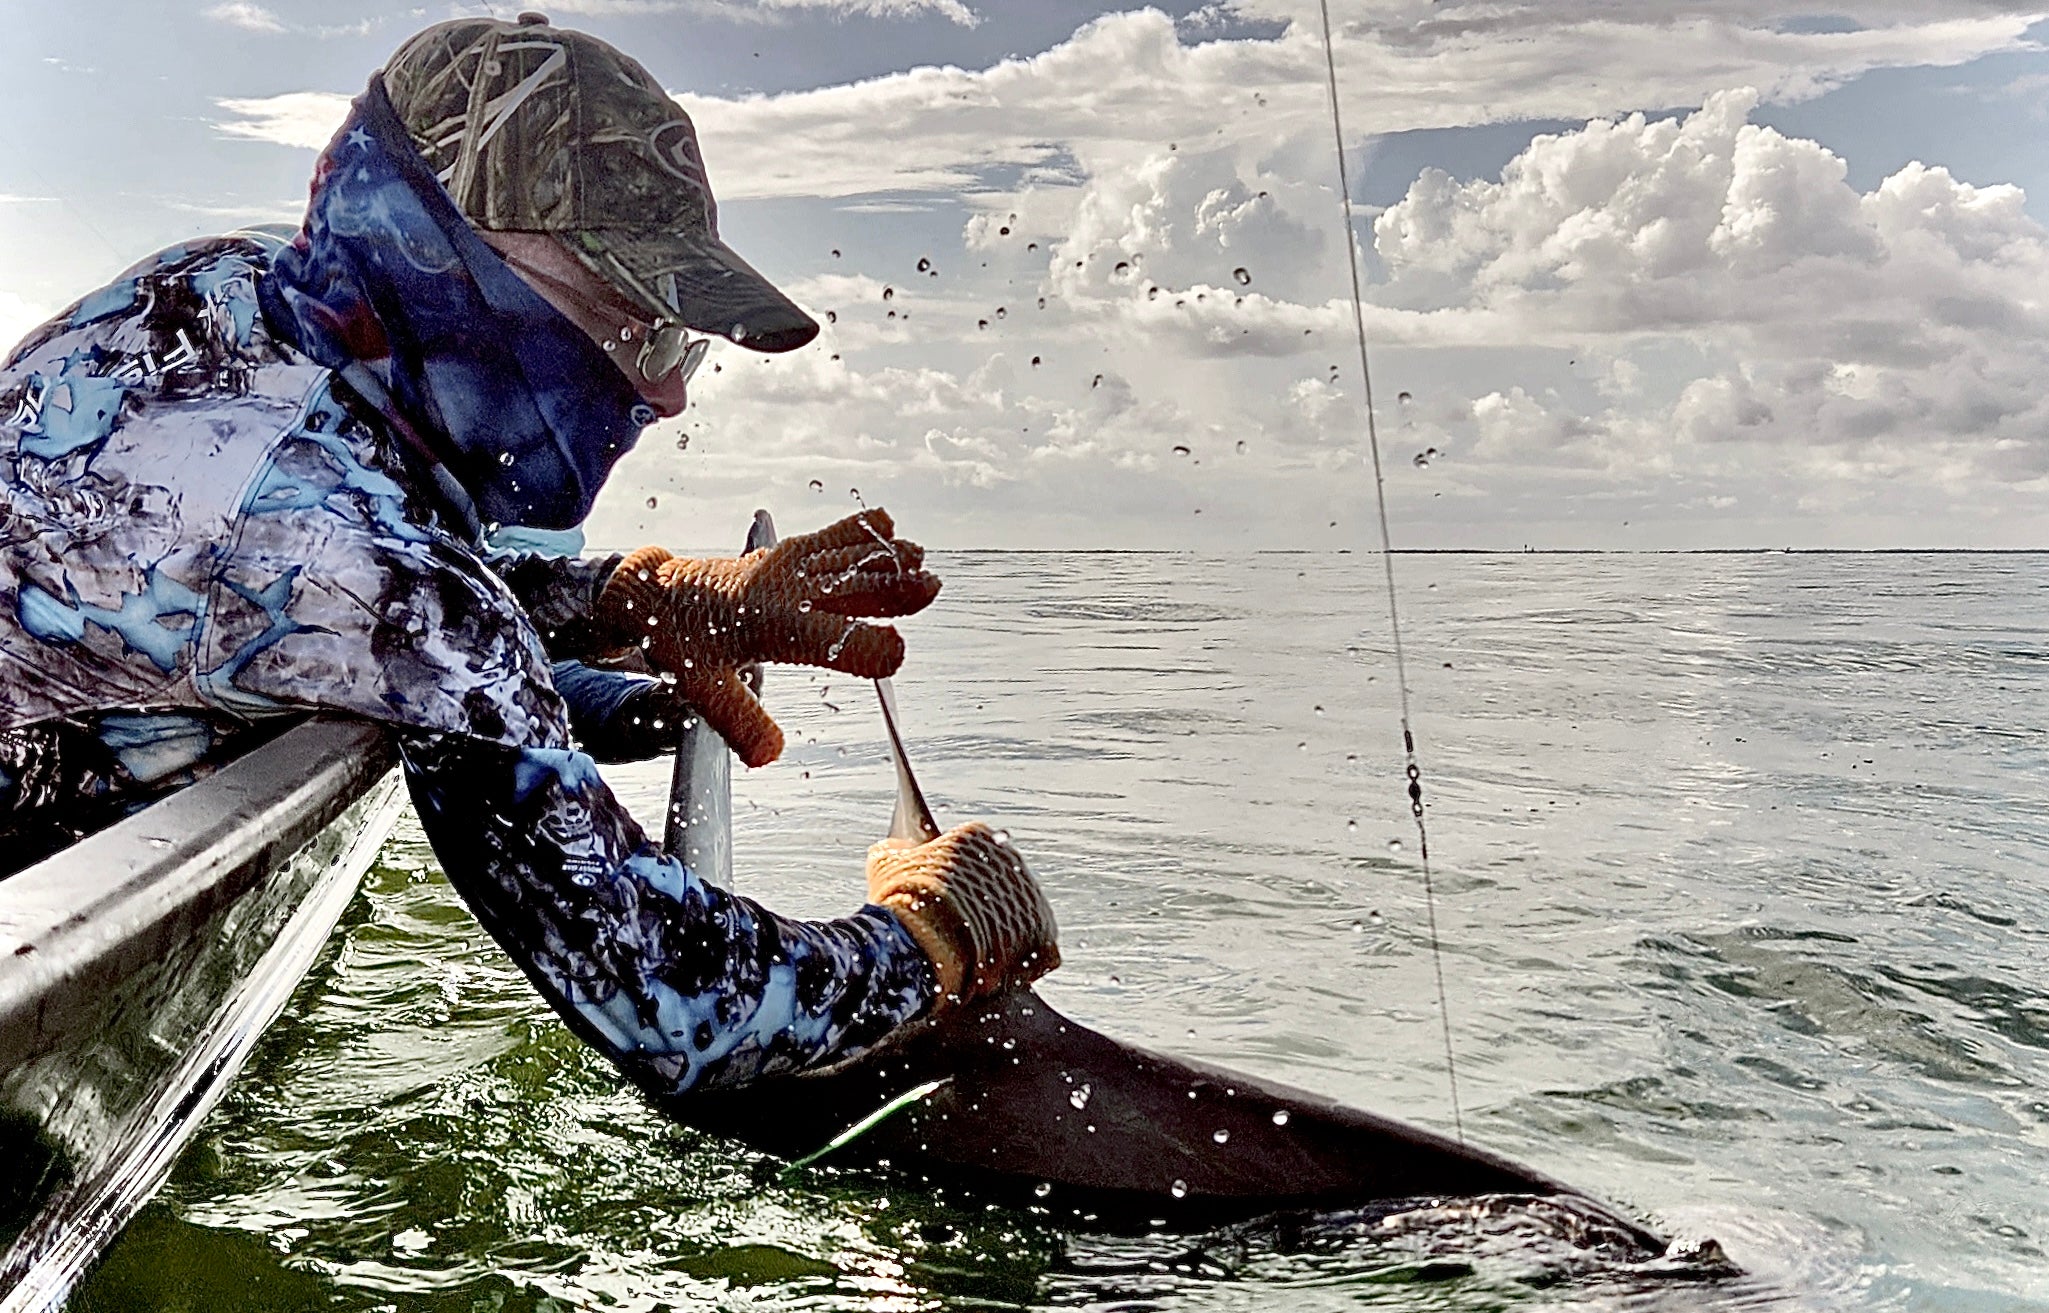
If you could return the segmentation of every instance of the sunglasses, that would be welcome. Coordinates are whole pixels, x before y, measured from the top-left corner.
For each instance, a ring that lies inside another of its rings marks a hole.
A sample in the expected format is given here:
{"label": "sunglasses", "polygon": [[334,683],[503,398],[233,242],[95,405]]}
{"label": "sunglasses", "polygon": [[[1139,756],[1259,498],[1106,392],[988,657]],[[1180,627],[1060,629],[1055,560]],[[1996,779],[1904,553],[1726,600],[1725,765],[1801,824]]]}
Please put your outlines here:
{"label": "sunglasses", "polygon": [[[692,338],[686,326],[659,318],[651,324],[630,323],[617,329],[616,340],[609,336],[599,340],[606,353],[614,352],[620,344],[631,344],[638,333],[642,335],[641,345],[634,368],[648,384],[659,384],[680,371],[679,382],[688,383],[702,363],[712,345],[709,337]],[[619,312],[593,296],[589,291],[512,255],[504,254],[505,262],[531,281],[543,282],[574,303],[590,318],[617,318]]]}
{"label": "sunglasses", "polygon": [[636,360],[636,370],[650,383],[660,383],[680,370],[679,382],[687,383],[694,375],[708,353],[711,345],[710,337],[691,338],[684,326],[666,321],[657,321],[648,333]]}

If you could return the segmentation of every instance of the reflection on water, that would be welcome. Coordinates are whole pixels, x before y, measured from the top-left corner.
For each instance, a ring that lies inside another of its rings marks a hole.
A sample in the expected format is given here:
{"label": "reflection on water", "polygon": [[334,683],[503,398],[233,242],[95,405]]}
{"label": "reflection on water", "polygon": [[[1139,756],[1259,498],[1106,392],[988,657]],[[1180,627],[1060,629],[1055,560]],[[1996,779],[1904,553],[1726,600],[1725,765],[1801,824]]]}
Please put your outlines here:
{"label": "reflection on water", "polygon": [[[1400,564],[1467,1131],[1482,1142],[1646,1213],[1681,1237],[1718,1239],[1747,1275],[1717,1275],[1710,1257],[1647,1267],[1531,1207],[1412,1207],[1387,1216],[1271,1221],[1203,1236],[1120,1238],[1063,1233],[1039,1217],[931,1195],[885,1175],[816,1169],[794,1174],[656,1118],[558,1027],[446,889],[416,828],[401,829],[327,955],[156,1207],[131,1229],[78,1305],[86,1309],[1061,1308],[2049,1308],[2049,956],[2049,627],[2041,557],[1407,557]],[[942,819],[986,816],[1009,827],[1054,895],[1068,965],[1044,984],[1053,1004],[1114,1035],[1258,1072],[1442,1128],[1450,1118],[1372,558],[990,555],[943,559],[949,589],[918,622],[898,692],[923,783]],[[888,822],[891,782],[870,695],[843,676],[776,670],[768,697],[791,735],[786,761],[737,780],[736,864],[742,888],[792,912],[829,915],[859,899],[861,850]],[[665,766],[618,774],[640,815],[660,814]]]}

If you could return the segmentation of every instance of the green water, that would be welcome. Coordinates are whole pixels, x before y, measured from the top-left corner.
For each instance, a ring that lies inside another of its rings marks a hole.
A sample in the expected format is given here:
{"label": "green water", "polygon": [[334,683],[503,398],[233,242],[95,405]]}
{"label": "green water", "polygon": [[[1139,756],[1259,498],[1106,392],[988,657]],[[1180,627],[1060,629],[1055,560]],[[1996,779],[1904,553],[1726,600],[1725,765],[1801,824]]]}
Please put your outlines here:
{"label": "green water", "polygon": [[1006,1304],[1027,1300],[1058,1248],[1058,1235],[1011,1216],[913,1194],[892,1200],[888,1178],[820,1171],[787,1178],[780,1164],[665,1121],[619,1084],[606,1064],[558,1025],[441,879],[415,820],[405,817],[321,962],[162,1194],[129,1229],[71,1306],[77,1310],[550,1310],[576,1307],[681,1308],[751,1290],[770,1291],[779,1302],[848,1291],[874,1297],[923,1290]]}

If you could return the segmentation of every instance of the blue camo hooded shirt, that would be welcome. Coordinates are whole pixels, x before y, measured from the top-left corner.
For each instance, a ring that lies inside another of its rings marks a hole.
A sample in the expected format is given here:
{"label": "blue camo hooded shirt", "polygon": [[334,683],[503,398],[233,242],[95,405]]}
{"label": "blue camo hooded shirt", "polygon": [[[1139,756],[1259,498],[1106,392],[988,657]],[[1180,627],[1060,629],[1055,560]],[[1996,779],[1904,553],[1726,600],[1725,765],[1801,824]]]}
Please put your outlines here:
{"label": "blue camo hooded shirt", "polygon": [[851,1057],[931,1005],[931,967],[895,918],[874,906],[826,924],[791,921],[711,886],[651,844],[571,738],[571,716],[549,673],[601,582],[609,563],[486,559],[479,529],[496,521],[559,529],[581,522],[609,470],[654,416],[595,345],[512,273],[470,228],[426,169],[375,79],[317,165],[306,226],[288,242],[266,231],[186,243],[150,257],[32,333],[0,365],[0,739],[0,810],[17,775],[7,746],[45,728],[85,737],[104,753],[80,778],[99,791],[141,793],[203,775],[247,728],[315,709],[371,717],[397,728],[416,806],[456,889],[571,1026],[646,1088],[666,1096]]}

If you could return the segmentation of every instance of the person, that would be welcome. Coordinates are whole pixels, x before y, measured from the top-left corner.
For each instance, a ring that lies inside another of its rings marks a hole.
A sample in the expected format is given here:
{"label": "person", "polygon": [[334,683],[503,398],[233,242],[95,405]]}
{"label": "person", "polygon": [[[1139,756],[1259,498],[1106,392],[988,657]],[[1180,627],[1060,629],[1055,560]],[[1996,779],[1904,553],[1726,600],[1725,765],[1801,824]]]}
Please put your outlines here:
{"label": "person", "polygon": [[392,726],[415,808],[454,888],[573,1030],[661,1097],[812,1070],[865,1052],[924,1017],[1049,971],[1059,960],[1051,911],[1020,856],[984,824],[869,853],[867,904],[836,921],[795,921],[709,884],[650,841],[605,784],[596,764],[664,750],[686,714],[702,714],[751,766],[774,759],[782,736],[737,672],[753,661],[808,663],[871,678],[896,671],[905,647],[888,620],[926,607],[940,584],[880,509],[735,559],[686,559],[652,546],[622,556],[568,557],[506,543],[580,525],[613,466],[655,418],[680,412],[711,332],[757,352],[798,350],[819,326],[724,243],[692,123],[642,67],[602,41],[529,16],[443,22],[410,39],[371,82],[318,162],[303,228],[186,242],[147,259],[30,334],[0,365],[0,828],[19,856],[57,845],[213,769],[292,718],[315,711],[368,717]]}

